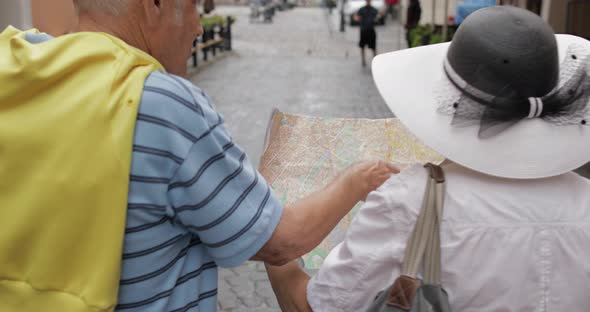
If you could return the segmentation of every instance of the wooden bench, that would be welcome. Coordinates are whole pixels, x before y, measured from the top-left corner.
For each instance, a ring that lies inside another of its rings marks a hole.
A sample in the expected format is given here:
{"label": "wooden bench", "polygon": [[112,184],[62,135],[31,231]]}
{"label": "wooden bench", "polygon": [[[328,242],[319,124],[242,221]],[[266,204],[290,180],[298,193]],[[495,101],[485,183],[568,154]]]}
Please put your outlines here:
{"label": "wooden bench", "polygon": [[203,55],[203,61],[208,61],[208,55],[210,51],[214,57],[216,54],[217,50],[224,51],[228,51],[232,49],[231,34],[231,26],[233,22],[233,18],[228,17],[223,25],[218,25],[205,30],[200,39],[194,40],[193,44],[192,53],[193,65],[195,68],[198,64],[198,54],[200,51]]}

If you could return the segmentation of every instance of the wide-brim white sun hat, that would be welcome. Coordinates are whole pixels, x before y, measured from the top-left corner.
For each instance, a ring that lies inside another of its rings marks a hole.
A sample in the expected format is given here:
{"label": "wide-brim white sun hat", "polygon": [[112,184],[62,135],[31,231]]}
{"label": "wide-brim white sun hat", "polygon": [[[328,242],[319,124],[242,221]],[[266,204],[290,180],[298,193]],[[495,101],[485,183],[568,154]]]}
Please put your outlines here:
{"label": "wide-brim white sun hat", "polygon": [[[523,118],[512,122],[502,130],[488,136],[482,136],[481,124],[473,122],[467,125],[456,125],[453,121],[455,117],[451,111],[458,106],[454,99],[466,96],[459,90],[471,83],[452,70],[447,56],[451,43],[443,43],[378,55],[373,61],[372,71],[378,90],[391,110],[407,128],[427,145],[447,158],[472,170],[499,177],[521,179],[530,179],[556,176],[576,169],[590,161],[590,128],[586,123],[587,109],[583,109],[564,117],[568,122],[557,122],[548,118],[539,118],[542,110],[541,95],[524,98],[531,106],[529,118]],[[560,66],[558,73],[560,81],[552,90],[563,88],[564,81],[583,65],[588,70],[587,55],[590,51],[590,41],[572,35],[555,35]],[[510,44],[495,44],[491,42],[481,50],[481,54],[506,56],[503,49],[512,49]],[[472,23],[477,25],[483,37],[476,40],[496,40],[498,36],[510,37],[510,33],[503,34],[496,31],[486,39],[486,29],[476,20],[478,11],[470,16]],[[496,15],[506,9],[495,8],[491,13],[493,19],[499,19]],[[586,62],[576,66],[569,63],[567,71],[564,66],[569,60]],[[534,40],[523,36],[524,44],[536,44]],[[468,39],[468,28],[461,38],[463,46]],[[497,66],[509,65],[509,59],[504,59]],[[477,72],[470,79],[481,81]],[[518,47],[508,55],[518,55]],[[518,79],[537,79],[529,75]],[[575,90],[587,95],[589,90]],[[584,97],[584,106],[588,106],[588,98]],[[456,78],[453,85],[450,78],[453,74]],[[514,12],[510,11],[510,18],[514,18]],[[485,17],[490,11],[479,14]],[[512,21],[520,25],[521,20]],[[506,43],[506,40],[500,39],[500,43]],[[538,35],[532,31],[531,36]],[[487,74],[482,70],[482,76]]]}

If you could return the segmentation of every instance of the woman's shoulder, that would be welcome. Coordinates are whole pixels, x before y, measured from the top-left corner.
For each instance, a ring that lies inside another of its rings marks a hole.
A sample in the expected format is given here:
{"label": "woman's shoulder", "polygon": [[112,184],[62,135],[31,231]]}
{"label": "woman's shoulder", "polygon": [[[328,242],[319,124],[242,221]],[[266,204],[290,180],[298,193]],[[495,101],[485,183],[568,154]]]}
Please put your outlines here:
{"label": "woman's shoulder", "polygon": [[456,164],[444,166],[447,179],[447,199],[445,205],[445,220],[465,224],[469,223],[510,224],[545,222],[551,222],[556,219],[565,220],[590,220],[590,181],[572,172],[550,177],[535,179],[512,179],[492,176],[474,171]]}
{"label": "woman's shoulder", "polygon": [[384,183],[382,187],[387,188],[394,186],[399,186],[406,187],[411,186],[415,183],[425,181],[427,175],[427,171],[422,164],[410,164],[412,165],[401,166],[401,170],[399,174],[394,175]]}
{"label": "woman's shoulder", "polygon": [[378,210],[385,214],[390,216],[393,220],[404,220],[406,221],[415,219],[419,211],[423,197],[427,179],[427,171],[422,164],[413,164],[402,168],[402,171],[388,179],[383,185],[373,192],[367,198],[367,203],[362,210]]}
{"label": "woman's shoulder", "polygon": [[513,179],[493,176],[473,170],[455,163],[449,162],[443,166],[448,179],[449,183],[457,182],[482,184],[490,187],[512,188],[517,186],[519,188],[535,188],[539,189],[545,186],[550,186],[554,188],[557,186],[568,186],[571,191],[590,190],[590,180],[587,179],[573,172],[569,172],[559,175],[550,177],[533,179]]}

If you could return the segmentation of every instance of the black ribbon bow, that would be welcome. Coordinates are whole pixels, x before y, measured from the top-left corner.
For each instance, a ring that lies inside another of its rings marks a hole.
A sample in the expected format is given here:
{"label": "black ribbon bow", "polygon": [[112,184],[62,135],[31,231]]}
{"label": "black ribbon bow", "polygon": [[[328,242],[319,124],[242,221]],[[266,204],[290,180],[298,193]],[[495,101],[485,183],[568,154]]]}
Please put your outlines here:
{"label": "black ribbon bow", "polygon": [[491,95],[477,89],[461,79],[452,69],[449,63],[445,63],[445,72],[448,79],[460,93],[459,98],[448,107],[450,103],[443,103],[439,111],[443,113],[448,112],[453,114],[452,126],[472,126],[479,123],[479,138],[487,138],[493,136],[505,130],[524,119],[531,118],[540,118],[548,122],[560,125],[570,125],[574,124],[585,125],[590,124],[590,120],[586,120],[589,113],[590,93],[590,56],[578,55],[570,51],[566,59],[560,68],[562,75],[561,79],[566,81],[541,98],[526,97],[516,98],[507,98],[500,96]]}

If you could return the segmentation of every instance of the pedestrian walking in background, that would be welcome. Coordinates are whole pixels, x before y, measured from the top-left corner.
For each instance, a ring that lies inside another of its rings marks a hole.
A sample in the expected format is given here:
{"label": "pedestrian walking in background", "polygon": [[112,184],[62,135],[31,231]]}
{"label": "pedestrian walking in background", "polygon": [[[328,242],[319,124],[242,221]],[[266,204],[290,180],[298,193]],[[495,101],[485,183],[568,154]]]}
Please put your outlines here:
{"label": "pedestrian walking in background", "polygon": [[406,37],[408,48],[412,48],[411,31],[418,26],[421,16],[422,12],[420,2],[419,0],[411,0],[407,10],[407,18],[405,26],[406,30]]}
{"label": "pedestrian walking in background", "polygon": [[360,37],[359,46],[361,50],[362,66],[365,67],[366,65],[365,50],[365,46],[372,50],[373,56],[377,56],[376,47],[376,39],[375,24],[377,20],[380,16],[380,12],[375,8],[371,4],[371,0],[366,0],[366,5],[360,9],[354,17],[355,21],[359,23],[360,29]]}

